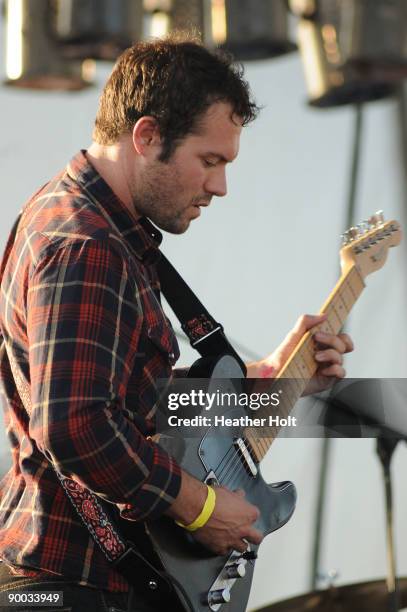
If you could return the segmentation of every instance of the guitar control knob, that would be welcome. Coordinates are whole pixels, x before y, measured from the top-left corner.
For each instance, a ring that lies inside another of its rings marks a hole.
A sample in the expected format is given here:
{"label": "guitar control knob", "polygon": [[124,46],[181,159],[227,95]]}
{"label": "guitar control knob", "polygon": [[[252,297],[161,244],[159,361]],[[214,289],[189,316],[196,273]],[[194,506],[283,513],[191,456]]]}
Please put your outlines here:
{"label": "guitar control knob", "polygon": [[237,578],[242,578],[244,577],[246,573],[246,569],[244,564],[242,563],[234,563],[236,564],[229,565],[226,569],[226,570],[228,577],[232,579]]}
{"label": "guitar control knob", "polygon": [[231,598],[230,594],[230,590],[227,588],[223,589],[209,592],[209,603],[210,605],[217,604],[229,603]]}
{"label": "guitar control knob", "polygon": [[257,552],[253,550],[254,551],[245,551],[247,552],[243,553],[242,558],[246,559],[247,560],[253,560],[257,559]]}

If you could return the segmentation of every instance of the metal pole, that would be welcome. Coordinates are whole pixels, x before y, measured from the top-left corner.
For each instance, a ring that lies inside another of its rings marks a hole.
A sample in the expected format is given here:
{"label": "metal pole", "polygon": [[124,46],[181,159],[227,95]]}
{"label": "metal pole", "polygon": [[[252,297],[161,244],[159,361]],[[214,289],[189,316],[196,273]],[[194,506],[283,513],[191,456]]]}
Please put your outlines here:
{"label": "metal pole", "polygon": [[403,191],[404,216],[407,217],[407,107],[405,87],[401,83],[397,93],[397,113],[398,117],[397,128],[400,135],[400,144],[402,169]]}
{"label": "metal pole", "polygon": [[397,587],[396,572],[396,559],[393,524],[394,519],[393,514],[393,502],[391,472],[391,463],[392,457],[399,440],[382,435],[377,438],[377,444],[376,451],[380,461],[383,471],[384,490],[385,496],[386,520],[387,575],[386,580],[388,593],[387,608],[389,612],[397,612],[399,609],[399,599]]}
{"label": "metal pole", "polygon": [[[324,438],[321,447],[320,466],[314,525],[314,538],[311,558],[310,589],[315,590],[318,586],[323,533],[325,520],[324,514],[327,480],[329,471],[332,442],[332,438]],[[354,134],[352,146],[352,159],[349,178],[349,185],[345,224],[346,229],[352,226],[355,222],[355,214],[358,182],[360,171],[361,149],[363,130],[363,105],[358,103],[355,107]]]}

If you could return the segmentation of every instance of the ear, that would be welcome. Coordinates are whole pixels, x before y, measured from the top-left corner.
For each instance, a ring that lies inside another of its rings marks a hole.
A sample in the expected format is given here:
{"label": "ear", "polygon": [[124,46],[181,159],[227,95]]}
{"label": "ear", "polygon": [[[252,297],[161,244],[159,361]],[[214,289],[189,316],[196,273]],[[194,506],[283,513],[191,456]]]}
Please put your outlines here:
{"label": "ear", "polygon": [[135,123],[132,133],[132,139],[133,145],[138,154],[144,156],[148,156],[153,153],[156,154],[157,148],[161,148],[161,139],[158,124],[155,118],[150,116],[143,116]]}

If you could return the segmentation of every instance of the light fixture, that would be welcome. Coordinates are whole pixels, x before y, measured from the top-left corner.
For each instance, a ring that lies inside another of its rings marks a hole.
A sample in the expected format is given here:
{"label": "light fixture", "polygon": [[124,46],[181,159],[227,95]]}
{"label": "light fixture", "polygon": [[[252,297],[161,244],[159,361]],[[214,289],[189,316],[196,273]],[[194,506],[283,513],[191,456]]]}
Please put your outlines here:
{"label": "light fixture", "polygon": [[325,107],[376,100],[393,94],[397,83],[407,77],[407,2],[403,0],[290,0],[291,9],[300,17],[298,29],[298,40],[304,67],[310,105]]}
{"label": "light fixture", "polygon": [[50,0],[53,11],[52,27],[55,36],[63,48],[65,57],[84,59],[89,58],[114,61],[122,51],[141,39],[143,26],[143,0]]}
{"label": "light fixture", "polygon": [[212,9],[211,32],[214,42],[233,53],[236,59],[243,60],[267,59],[288,53],[297,49],[296,44],[290,40],[288,31],[289,21],[289,13],[286,0],[212,0]]}
{"label": "light fixture", "polygon": [[289,13],[286,0],[144,0],[145,9],[151,16],[149,35],[156,35],[176,31],[191,31],[199,34],[203,43],[210,48],[219,47],[231,52],[237,60],[250,60],[270,58],[295,50],[297,46],[289,39],[288,30]]}
{"label": "light fixture", "polygon": [[54,90],[80,90],[90,85],[93,75],[93,65],[89,62],[68,61],[62,56],[59,47],[49,34],[49,5],[48,0],[6,0],[5,5],[6,29],[6,84],[24,88]]}

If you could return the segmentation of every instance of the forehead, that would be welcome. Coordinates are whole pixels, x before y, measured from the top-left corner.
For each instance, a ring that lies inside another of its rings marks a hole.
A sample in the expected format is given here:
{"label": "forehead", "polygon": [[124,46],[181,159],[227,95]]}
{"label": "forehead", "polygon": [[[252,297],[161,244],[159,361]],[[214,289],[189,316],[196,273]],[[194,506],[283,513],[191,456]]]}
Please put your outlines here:
{"label": "forehead", "polygon": [[195,149],[201,153],[210,153],[224,158],[228,161],[232,161],[237,156],[239,149],[239,142],[242,129],[242,119],[236,115],[233,115],[231,105],[221,102],[216,102],[211,105],[199,121],[196,132],[189,135],[184,139],[184,144],[190,148]]}

